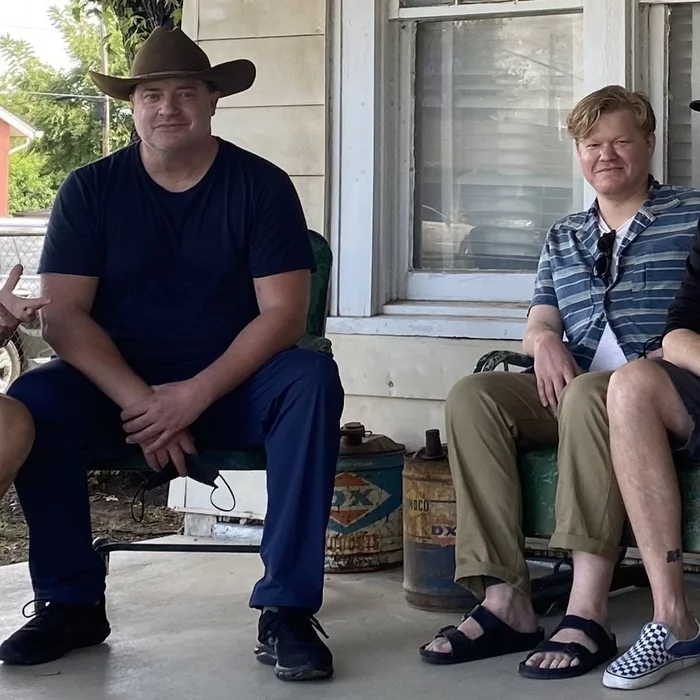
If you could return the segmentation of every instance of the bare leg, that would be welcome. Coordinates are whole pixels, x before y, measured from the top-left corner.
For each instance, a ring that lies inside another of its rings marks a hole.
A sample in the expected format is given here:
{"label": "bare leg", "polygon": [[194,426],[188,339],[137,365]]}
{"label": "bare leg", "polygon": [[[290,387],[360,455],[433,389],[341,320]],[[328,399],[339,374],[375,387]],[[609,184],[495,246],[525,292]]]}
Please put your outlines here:
{"label": "bare leg", "polygon": [[28,411],[22,403],[0,394],[0,499],[6,493],[30,451],[34,440],[34,427],[32,419]]}
{"label": "bare leg", "polygon": [[666,624],[679,640],[692,638],[697,631],[685,592],[682,558],[680,494],[668,434],[686,438],[691,434],[693,423],[666,372],[655,361],[639,360],[618,370],[611,379],[608,395],[611,447],[614,468],[627,511],[651,585],[654,605],[654,620]]}
{"label": "bare leg", "polygon": [[[608,631],[608,598],[615,562],[607,558],[583,552],[573,552],[574,578],[569,603],[567,609],[567,614],[593,620]],[[567,654],[547,652],[533,655],[528,661],[527,665],[553,669],[579,665],[579,659],[571,659]],[[593,652],[597,650],[596,645],[581,630],[563,629],[550,640],[563,643],[575,642],[581,644]]]}

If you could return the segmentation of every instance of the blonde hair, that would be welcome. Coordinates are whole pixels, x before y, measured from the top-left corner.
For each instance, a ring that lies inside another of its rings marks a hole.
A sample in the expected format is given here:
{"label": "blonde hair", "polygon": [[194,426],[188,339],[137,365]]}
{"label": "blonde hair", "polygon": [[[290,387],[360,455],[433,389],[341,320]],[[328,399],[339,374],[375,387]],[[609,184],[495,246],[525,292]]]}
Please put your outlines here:
{"label": "blonde hair", "polygon": [[640,92],[634,92],[618,85],[611,85],[598,90],[586,96],[575,105],[567,120],[567,131],[577,144],[589,135],[602,114],[625,109],[632,113],[639,128],[645,135],[653,134],[656,128],[656,119],[653,109],[647,96]]}

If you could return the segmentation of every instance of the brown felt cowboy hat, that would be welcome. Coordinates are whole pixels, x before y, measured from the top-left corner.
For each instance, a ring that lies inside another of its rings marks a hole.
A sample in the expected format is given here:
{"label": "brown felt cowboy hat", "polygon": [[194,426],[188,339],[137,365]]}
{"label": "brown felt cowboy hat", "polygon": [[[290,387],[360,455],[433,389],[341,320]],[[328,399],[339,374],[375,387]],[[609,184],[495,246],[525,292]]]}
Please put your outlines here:
{"label": "brown felt cowboy hat", "polygon": [[252,62],[245,59],[234,60],[212,66],[205,52],[179,28],[171,30],[159,27],[152,32],[135,56],[130,77],[126,78],[112,76],[90,71],[90,77],[98,88],[108,96],[121,100],[128,100],[136,85],[143,82],[171,78],[195,77],[208,82],[224,97],[247,90],[255,81],[256,69]]}

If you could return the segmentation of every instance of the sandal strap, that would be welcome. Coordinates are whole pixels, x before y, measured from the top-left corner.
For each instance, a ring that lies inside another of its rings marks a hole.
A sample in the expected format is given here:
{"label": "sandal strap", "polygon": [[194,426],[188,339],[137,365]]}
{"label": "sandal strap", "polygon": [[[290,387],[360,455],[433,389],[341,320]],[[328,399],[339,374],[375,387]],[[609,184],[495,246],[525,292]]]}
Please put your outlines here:
{"label": "sandal strap", "polygon": [[567,655],[571,660],[576,659],[583,659],[594,656],[594,653],[590,651],[587,647],[575,642],[562,643],[562,642],[543,641],[534,648],[527,656],[527,661],[536,654],[549,653],[558,653]]}
{"label": "sandal strap", "polygon": [[440,629],[437,636],[445,638],[450,643],[452,650],[452,654],[460,657],[469,654],[474,643],[474,641],[468,638],[464,633],[454,626],[448,626]]}
{"label": "sandal strap", "polygon": [[554,631],[551,636],[555,636],[560,631],[564,629],[576,629],[587,635],[596,645],[599,650],[605,650],[615,643],[614,639],[607,633],[603,627],[593,620],[574,615],[565,615]]}
{"label": "sandal strap", "polygon": [[491,632],[499,636],[506,635],[512,635],[515,631],[487,609],[482,606],[477,606],[471,612],[469,616],[479,624],[485,632]]}

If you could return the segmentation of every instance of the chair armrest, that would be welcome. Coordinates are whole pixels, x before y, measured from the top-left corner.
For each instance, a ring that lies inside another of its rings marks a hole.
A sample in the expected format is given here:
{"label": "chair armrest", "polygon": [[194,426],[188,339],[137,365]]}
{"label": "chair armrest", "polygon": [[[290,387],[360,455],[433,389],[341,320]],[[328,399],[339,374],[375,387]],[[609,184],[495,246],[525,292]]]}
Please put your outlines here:
{"label": "chair armrest", "polygon": [[509,370],[509,365],[513,365],[525,369],[531,369],[533,366],[533,359],[526,355],[510,351],[491,351],[480,358],[474,370],[474,373],[489,372],[494,371],[499,365],[503,364],[505,372]]}
{"label": "chair armrest", "polygon": [[304,335],[297,344],[298,347],[323,353],[331,357],[333,356],[332,349],[332,344],[330,340],[324,337],[319,337],[308,335]]}

